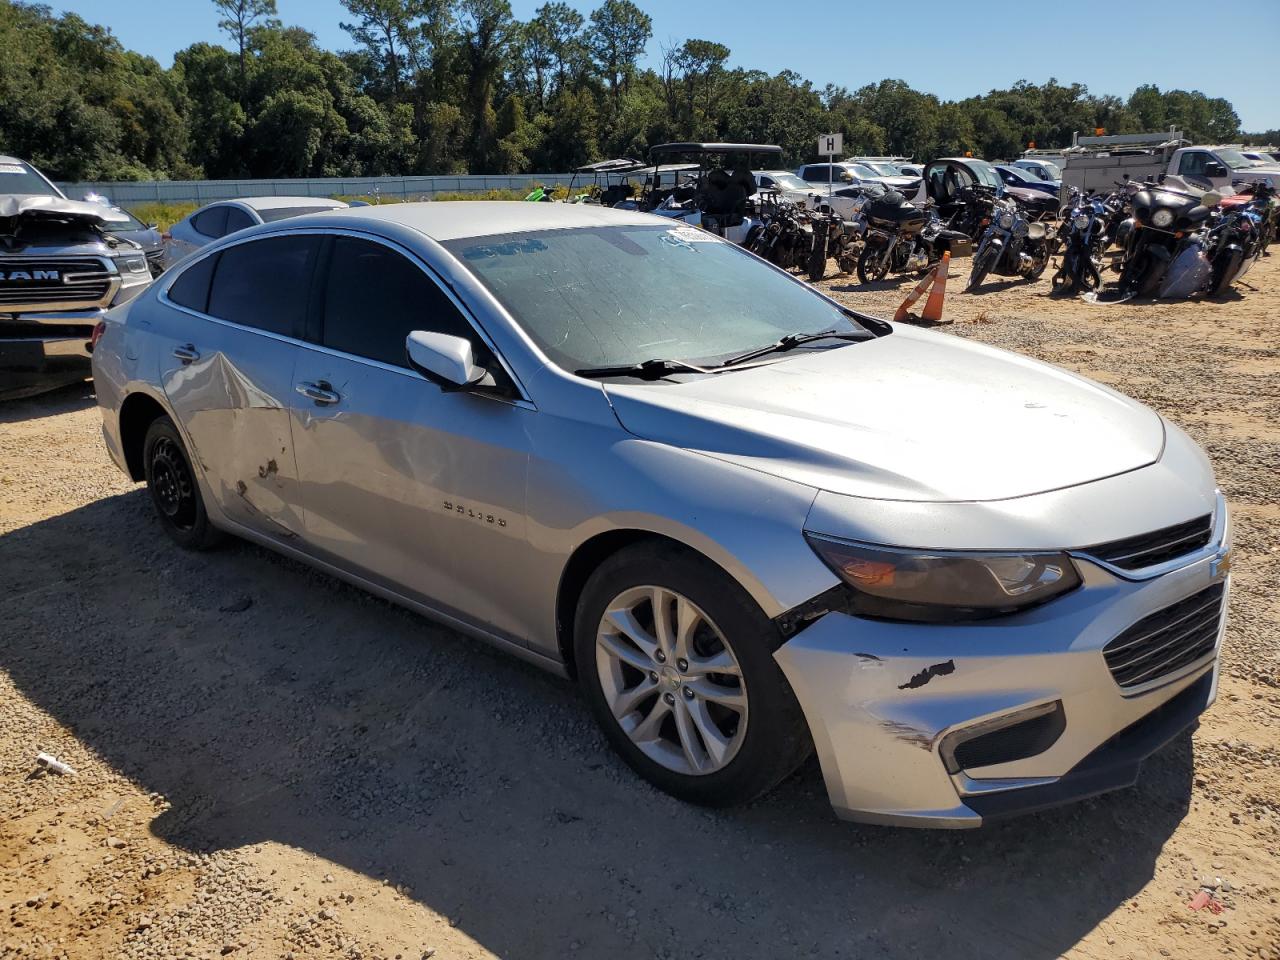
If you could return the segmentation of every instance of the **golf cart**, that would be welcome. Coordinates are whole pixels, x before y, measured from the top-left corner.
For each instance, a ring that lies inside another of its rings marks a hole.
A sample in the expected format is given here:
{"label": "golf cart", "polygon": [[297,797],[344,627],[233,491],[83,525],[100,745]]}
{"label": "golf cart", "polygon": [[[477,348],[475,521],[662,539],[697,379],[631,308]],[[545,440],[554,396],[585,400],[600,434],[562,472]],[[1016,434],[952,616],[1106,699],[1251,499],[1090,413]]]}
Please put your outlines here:
{"label": "golf cart", "polygon": [[[753,168],[770,169],[781,167],[783,151],[776,145],[680,142],[653,146],[649,152],[653,175],[639,207],[660,216],[669,217],[713,232],[735,243],[744,244],[753,227],[761,221]],[[660,171],[683,160],[687,173],[676,176],[670,188],[664,184]]]}
{"label": "golf cart", "polygon": [[[643,161],[624,158],[618,158],[589,164],[576,168],[568,190],[570,202],[590,203],[610,207],[632,198],[636,190],[628,180],[628,176],[648,168]],[[585,182],[589,176],[593,182],[584,192],[575,193],[580,174]]]}

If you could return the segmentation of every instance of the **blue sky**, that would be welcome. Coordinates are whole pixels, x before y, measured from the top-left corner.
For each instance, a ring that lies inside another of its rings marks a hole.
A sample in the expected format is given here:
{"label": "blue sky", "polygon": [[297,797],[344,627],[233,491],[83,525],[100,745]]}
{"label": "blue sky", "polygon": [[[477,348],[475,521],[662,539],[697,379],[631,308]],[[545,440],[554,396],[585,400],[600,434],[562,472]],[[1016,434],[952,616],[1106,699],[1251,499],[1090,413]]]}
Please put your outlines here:
{"label": "blue sky", "polygon": [[[853,88],[885,78],[901,78],[916,88],[951,100],[1009,85],[1018,80],[1086,83],[1092,92],[1128,96],[1138,84],[1152,82],[1163,88],[1197,89],[1232,101],[1246,130],[1280,129],[1280,85],[1273,62],[1280,45],[1280,4],[1275,0],[1237,0],[1219,9],[1206,6],[1203,0],[1115,1],[1063,0],[1053,3],[978,3],[953,0],[796,5],[778,0],[637,0],[655,23],[647,57],[657,59],[662,45],[694,37],[715,40],[731,47],[731,64],[774,72],[791,68],[820,87],[829,82]],[[174,51],[198,41],[218,38],[212,0],[46,0],[56,9],[70,10],[111,28],[124,44],[170,65]],[[352,45],[338,22],[350,18],[337,0],[277,0],[282,20],[309,28],[324,46],[339,50]],[[528,19],[542,0],[511,0],[516,16]],[[574,3],[587,13],[599,2]]]}

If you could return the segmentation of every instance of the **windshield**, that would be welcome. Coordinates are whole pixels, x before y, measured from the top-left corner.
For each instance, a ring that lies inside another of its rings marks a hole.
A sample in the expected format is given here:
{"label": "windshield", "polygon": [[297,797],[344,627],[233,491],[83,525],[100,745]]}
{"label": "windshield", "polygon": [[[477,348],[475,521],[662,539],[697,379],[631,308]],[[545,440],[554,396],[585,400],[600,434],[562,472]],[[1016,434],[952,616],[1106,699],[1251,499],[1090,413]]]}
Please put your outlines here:
{"label": "windshield", "polygon": [[1003,186],[1003,182],[993,165],[985,161],[968,159],[965,162],[970,170],[975,174],[979,182],[988,186],[999,189]]}
{"label": "windshield", "polygon": [[873,162],[865,162],[861,165],[871,168],[877,174],[881,176],[901,176],[900,170],[887,163]]}
{"label": "windshield", "polygon": [[322,206],[314,205],[301,207],[284,207],[261,209],[256,210],[258,215],[264,223],[270,223],[276,221],[314,213],[322,212],[342,208],[338,205],[330,206]]}
{"label": "windshield", "polygon": [[1230,169],[1243,169],[1254,165],[1238,151],[1230,149],[1222,149],[1215,152],[1218,159]]}
{"label": "windshield", "polygon": [[880,175],[869,166],[863,163],[844,163],[843,167],[850,170],[860,179],[873,179]]}
{"label": "windshield", "polygon": [[61,197],[64,195],[54,187],[32,168],[23,162],[0,162],[0,195],[28,195]]}
{"label": "windshield", "polygon": [[779,187],[786,189],[808,191],[811,186],[803,180],[791,173],[773,173],[769,175]]}
{"label": "windshield", "polygon": [[846,313],[807,286],[766,265],[729,242],[692,226],[629,225],[542,231],[447,241],[444,245],[490,290],[548,357],[567,370],[638,363],[657,358],[706,364],[771,344],[787,334],[829,331],[864,332]]}
{"label": "windshield", "polygon": [[1027,171],[1021,168],[1013,167],[999,167],[1000,171],[1012,177],[1020,182],[1032,182],[1037,179]]}

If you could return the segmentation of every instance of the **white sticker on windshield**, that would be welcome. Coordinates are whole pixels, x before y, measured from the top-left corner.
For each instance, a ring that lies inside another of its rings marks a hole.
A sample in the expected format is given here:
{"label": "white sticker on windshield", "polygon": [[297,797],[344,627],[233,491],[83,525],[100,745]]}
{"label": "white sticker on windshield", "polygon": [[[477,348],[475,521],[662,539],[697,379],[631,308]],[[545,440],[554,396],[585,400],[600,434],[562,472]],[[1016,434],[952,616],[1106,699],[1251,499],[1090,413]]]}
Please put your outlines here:
{"label": "white sticker on windshield", "polygon": [[681,226],[667,232],[674,238],[689,243],[713,243],[722,242],[721,238],[704,230],[689,226]]}
{"label": "white sticker on windshield", "polygon": [[21,175],[26,173],[26,171],[20,164],[6,164],[0,164],[0,173],[17,174]]}

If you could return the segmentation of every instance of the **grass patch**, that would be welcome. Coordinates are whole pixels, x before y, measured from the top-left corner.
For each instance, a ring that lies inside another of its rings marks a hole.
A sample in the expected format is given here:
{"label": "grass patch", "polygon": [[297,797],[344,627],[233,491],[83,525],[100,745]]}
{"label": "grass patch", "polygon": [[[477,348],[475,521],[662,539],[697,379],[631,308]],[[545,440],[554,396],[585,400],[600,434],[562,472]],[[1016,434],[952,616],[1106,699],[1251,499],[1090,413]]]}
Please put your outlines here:
{"label": "grass patch", "polygon": [[181,220],[198,208],[197,204],[193,202],[184,203],[148,202],[135,205],[129,208],[130,212],[141,221],[148,224],[155,223],[161,231],[166,231],[175,223]]}

